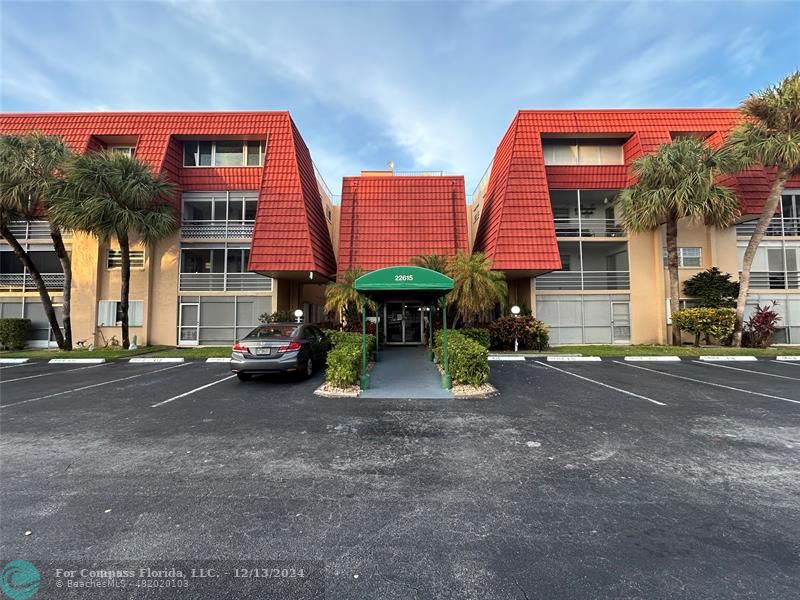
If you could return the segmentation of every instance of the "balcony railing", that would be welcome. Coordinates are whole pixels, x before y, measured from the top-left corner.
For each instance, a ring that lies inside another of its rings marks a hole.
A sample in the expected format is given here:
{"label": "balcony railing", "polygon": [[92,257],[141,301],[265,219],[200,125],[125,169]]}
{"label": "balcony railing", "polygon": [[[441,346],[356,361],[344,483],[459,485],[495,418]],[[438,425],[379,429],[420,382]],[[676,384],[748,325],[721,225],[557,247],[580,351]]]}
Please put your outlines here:
{"label": "balcony railing", "polygon": [[[9,229],[13,236],[18,240],[51,240],[49,222],[45,220],[36,220],[34,221],[14,221],[9,224]],[[62,238],[66,240],[71,237],[71,231],[62,231]]]}
{"label": "balcony railing", "polygon": [[597,218],[582,218],[579,223],[577,218],[555,218],[554,224],[557,237],[625,237],[625,232],[621,225],[613,219]]}
{"label": "balcony railing", "polygon": [[183,292],[192,291],[272,291],[272,279],[268,277],[255,273],[181,273],[179,277],[179,290]]}
{"label": "balcony railing", "polygon": [[536,290],[628,290],[630,286],[629,271],[557,271],[536,277]]}
{"label": "balcony railing", "polygon": [[[800,218],[787,218],[775,217],[770,222],[767,228],[765,235],[774,237],[787,236],[800,236]],[[750,221],[736,226],[736,230],[737,236],[747,237],[751,236],[756,226],[757,221]]]}
{"label": "balcony railing", "polygon": [[770,272],[751,272],[750,279],[750,288],[757,289],[800,289],[800,271],[772,271]]}
{"label": "balcony railing", "polygon": [[[37,289],[33,279],[30,274],[24,273],[0,273],[0,290],[16,292],[33,291]],[[40,273],[47,289],[63,289],[64,283],[64,273]]]}
{"label": "balcony railing", "polygon": [[218,221],[183,221],[181,228],[181,237],[186,238],[227,239],[251,239],[253,233],[254,221],[229,221],[222,220]]}

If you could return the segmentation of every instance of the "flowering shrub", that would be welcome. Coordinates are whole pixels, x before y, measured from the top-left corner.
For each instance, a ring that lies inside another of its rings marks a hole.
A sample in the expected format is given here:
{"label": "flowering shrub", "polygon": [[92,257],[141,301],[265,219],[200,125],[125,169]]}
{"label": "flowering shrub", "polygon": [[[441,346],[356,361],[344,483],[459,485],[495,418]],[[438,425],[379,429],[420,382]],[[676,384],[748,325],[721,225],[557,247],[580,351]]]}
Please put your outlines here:
{"label": "flowering shrub", "polygon": [[773,301],[772,303],[764,306],[757,305],[756,310],[744,324],[743,344],[752,347],[760,347],[764,348],[770,345],[778,324],[781,319],[780,315],[774,309],[778,302]]}

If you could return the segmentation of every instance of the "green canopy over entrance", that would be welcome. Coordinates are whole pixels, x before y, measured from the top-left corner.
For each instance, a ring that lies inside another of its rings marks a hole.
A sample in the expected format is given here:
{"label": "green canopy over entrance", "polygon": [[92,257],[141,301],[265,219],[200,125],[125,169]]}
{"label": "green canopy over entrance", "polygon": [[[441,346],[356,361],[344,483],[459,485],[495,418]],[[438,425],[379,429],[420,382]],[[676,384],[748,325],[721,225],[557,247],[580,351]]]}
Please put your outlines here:
{"label": "green canopy over entrance", "polygon": [[[442,297],[454,289],[454,281],[449,277],[436,271],[416,266],[395,266],[376,270],[359,277],[354,284],[355,290],[361,295],[379,304],[392,300],[415,300],[428,305],[432,311],[437,308],[441,309],[444,340],[442,363],[443,368],[442,385],[449,390],[451,386],[448,352],[446,303]],[[367,371],[366,332],[366,302],[362,302],[362,363],[361,386],[363,390],[369,388],[369,375]],[[429,358],[433,359],[433,312],[428,320],[430,329],[429,336]],[[379,315],[376,330],[376,337],[379,337],[380,318]],[[376,360],[378,360],[378,351],[376,347]]]}

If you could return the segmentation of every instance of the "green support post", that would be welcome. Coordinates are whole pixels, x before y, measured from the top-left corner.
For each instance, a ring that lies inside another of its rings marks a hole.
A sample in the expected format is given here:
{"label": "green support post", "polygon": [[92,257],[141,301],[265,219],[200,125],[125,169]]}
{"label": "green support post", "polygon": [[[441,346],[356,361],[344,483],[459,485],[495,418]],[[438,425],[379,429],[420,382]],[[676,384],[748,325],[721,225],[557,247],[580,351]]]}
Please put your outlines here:
{"label": "green support post", "polygon": [[428,359],[433,362],[434,360],[434,354],[433,347],[434,349],[433,326],[433,306],[426,307],[428,311],[429,329],[429,342]]}
{"label": "green support post", "polygon": [[366,336],[366,298],[362,298],[362,369],[360,379],[360,386],[362,390],[367,390],[369,387],[369,374],[367,370],[367,359]]}
{"label": "green support post", "polygon": [[378,304],[376,308],[376,335],[375,333],[376,341],[376,346],[374,360],[376,363],[380,361],[380,339],[379,334],[381,321],[380,317],[382,305]]}
{"label": "green support post", "polygon": [[442,299],[443,333],[443,365],[444,373],[442,376],[442,387],[449,390],[452,386],[452,382],[449,370],[449,355],[447,329],[447,314],[446,316],[447,307],[446,302]]}

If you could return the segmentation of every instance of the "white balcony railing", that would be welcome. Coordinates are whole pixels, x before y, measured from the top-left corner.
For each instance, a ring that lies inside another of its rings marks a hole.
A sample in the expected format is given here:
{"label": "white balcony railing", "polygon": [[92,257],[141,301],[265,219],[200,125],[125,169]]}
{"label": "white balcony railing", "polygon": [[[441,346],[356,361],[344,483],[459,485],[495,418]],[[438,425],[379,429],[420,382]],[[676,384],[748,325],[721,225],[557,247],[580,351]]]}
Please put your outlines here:
{"label": "white balcony railing", "polygon": [[579,223],[578,218],[555,218],[554,224],[557,237],[625,237],[625,232],[621,225],[613,219],[597,218],[582,218]]}
{"label": "white balcony railing", "polygon": [[[36,291],[36,286],[33,279],[30,274],[24,273],[0,273],[0,290],[5,291],[21,292],[28,291]],[[63,289],[64,283],[64,273],[40,273],[47,289]]]}
{"label": "white balcony railing", "polygon": [[272,279],[268,277],[255,273],[181,273],[179,277],[179,290],[183,292],[196,291],[272,291]]}
{"label": "white balcony railing", "polygon": [[[782,218],[778,216],[770,221],[765,234],[767,236],[775,237],[800,236],[800,218]],[[747,237],[751,236],[758,222],[754,220],[736,226],[736,230],[737,236]]]}
{"label": "white balcony railing", "polygon": [[755,289],[800,289],[800,271],[782,271],[760,272],[751,271],[750,280],[750,288]]}
{"label": "white balcony railing", "polygon": [[630,286],[629,271],[557,271],[536,277],[536,290],[628,290]]}
{"label": "white balcony railing", "polygon": [[[45,220],[36,220],[32,221],[14,221],[9,224],[9,230],[16,239],[21,241],[26,240],[51,240],[49,222]],[[65,240],[71,237],[71,231],[62,231],[62,238]]]}
{"label": "white balcony railing", "polygon": [[186,238],[227,239],[251,239],[253,234],[254,221],[183,221],[181,228],[181,237]]}

